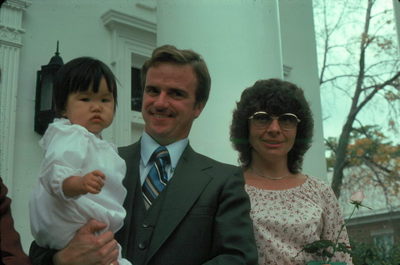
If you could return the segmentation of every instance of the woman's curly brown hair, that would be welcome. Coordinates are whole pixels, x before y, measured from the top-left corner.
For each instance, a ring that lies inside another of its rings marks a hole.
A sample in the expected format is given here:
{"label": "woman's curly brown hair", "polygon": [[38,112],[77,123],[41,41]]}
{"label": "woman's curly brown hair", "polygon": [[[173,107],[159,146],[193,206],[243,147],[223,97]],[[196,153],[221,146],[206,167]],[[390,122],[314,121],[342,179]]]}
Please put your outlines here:
{"label": "woman's curly brown hair", "polygon": [[230,136],[233,147],[239,152],[239,160],[243,168],[249,167],[251,160],[251,146],[249,142],[249,122],[248,118],[254,113],[258,111],[265,111],[276,116],[285,113],[294,113],[301,121],[297,126],[297,132],[295,142],[293,147],[288,154],[288,168],[291,173],[299,173],[302,167],[303,157],[306,151],[310,148],[312,141],[314,123],[312,113],[309,105],[304,96],[303,90],[294,84],[277,79],[269,79],[267,80],[259,80],[251,87],[244,90],[233,114],[232,123],[230,129]]}

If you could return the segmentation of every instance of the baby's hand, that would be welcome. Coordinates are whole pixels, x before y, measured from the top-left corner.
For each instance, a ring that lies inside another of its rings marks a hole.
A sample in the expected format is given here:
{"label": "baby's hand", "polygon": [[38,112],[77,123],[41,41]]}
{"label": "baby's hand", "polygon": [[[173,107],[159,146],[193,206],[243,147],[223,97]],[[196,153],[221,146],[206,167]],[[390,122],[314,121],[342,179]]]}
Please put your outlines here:
{"label": "baby's hand", "polygon": [[95,170],[87,174],[82,177],[82,182],[83,190],[89,193],[96,194],[98,194],[101,190],[104,185],[105,177],[104,173],[98,170]]}

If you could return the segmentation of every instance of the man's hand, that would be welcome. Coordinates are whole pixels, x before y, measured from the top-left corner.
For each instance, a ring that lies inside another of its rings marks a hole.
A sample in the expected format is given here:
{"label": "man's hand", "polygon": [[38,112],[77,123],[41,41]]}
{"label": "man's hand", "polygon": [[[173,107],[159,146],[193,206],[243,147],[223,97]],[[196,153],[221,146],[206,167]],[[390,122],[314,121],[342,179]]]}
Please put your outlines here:
{"label": "man's hand", "polygon": [[56,253],[53,258],[54,265],[111,265],[109,264],[118,265],[117,259],[119,254],[118,242],[115,240],[112,232],[108,231],[100,235],[95,235],[106,227],[106,224],[91,219],[88,223],[78,230],[74,237],[65,248]]}

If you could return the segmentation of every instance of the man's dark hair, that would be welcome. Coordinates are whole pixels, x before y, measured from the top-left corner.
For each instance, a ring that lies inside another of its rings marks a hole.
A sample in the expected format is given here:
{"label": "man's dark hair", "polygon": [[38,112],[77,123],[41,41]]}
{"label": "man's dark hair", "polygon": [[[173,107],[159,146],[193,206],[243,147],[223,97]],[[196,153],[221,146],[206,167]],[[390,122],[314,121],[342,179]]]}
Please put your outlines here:
{"label": "man's dark hair", "polygon": [[180,65],[191,65],[197,78],[197,87],[195,95],[196,100],[196,104],[201,103],[207,104],[206,103],[208,99],[211,85],[211,78],[209,74],[207,66],[205,62],[201,56],[197,53],[191,50],[178,50],[175,46],[169,45],[165,45],[157,48],[153,51],[151,58],[146,61],[142,66],[141,75],[142,88],[145,89],[146,76],[148,71],[150,67],[156,66],[161,63],[170,63]]}

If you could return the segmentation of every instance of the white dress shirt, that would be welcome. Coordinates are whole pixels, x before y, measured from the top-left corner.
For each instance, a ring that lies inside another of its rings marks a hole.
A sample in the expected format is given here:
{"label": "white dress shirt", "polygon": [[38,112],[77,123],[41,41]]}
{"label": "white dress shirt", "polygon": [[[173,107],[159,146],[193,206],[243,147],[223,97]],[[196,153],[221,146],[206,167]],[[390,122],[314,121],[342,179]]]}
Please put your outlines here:
{"label": "white dress shirt", "polygon": [[[143,132],[141,139],[141,149],[140,172],[140,176],[141,184],[143,185],[147,175],[154,163],[150,159],[154,151],[160,146],[150,135],[145,132]],[[189,142],[188,137],[180,140],[169,145],[165,146],[170,154],[171,164],[166,167],[168,175],[168,179],[169,181],[172,177],[177,164],[182,154]]]}

